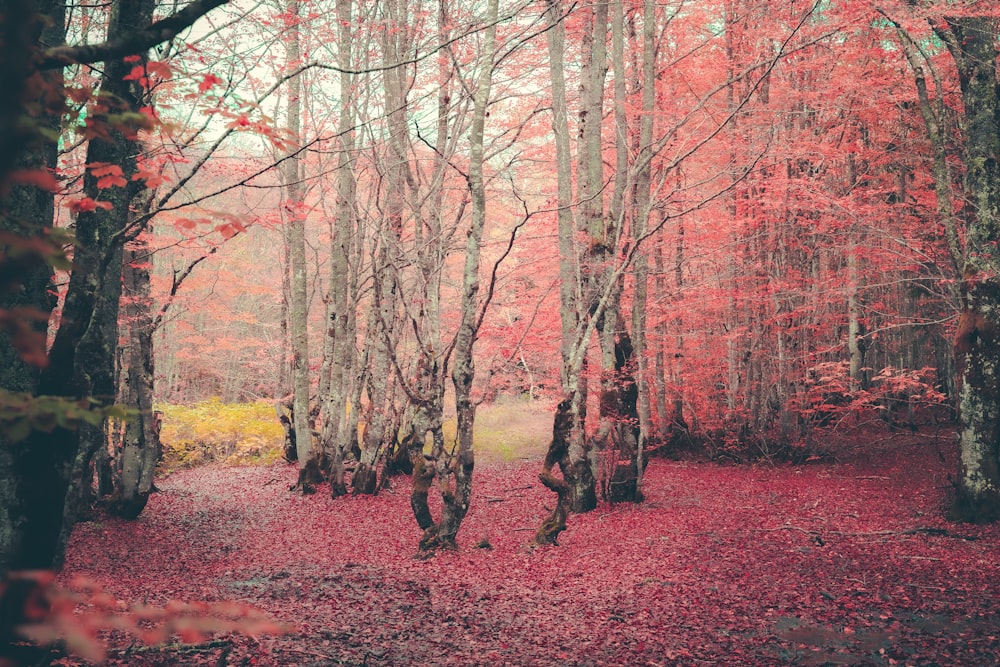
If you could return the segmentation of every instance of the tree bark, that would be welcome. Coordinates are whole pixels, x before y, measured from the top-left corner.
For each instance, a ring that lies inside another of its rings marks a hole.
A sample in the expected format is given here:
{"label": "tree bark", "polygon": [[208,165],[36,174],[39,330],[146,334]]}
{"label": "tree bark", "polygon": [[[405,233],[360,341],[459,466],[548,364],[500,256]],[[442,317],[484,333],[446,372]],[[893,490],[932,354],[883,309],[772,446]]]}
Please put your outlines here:
{"label": "tree bark", "polygon": [[[633,243],[639,243],[649,225],[651,190],[651,169],[655,103],[656,50],[655,45],[655,4],[653,0],[644,0],[643,7],[642,30],[641,114],[639,123],[637,169],[633,193],[632,228]],[[642,497],[642,481],[644,469],[644,449],[652,430],[649,373],[649,363],[647,350],[648,262],[645,252],[635,259],[633,272],[634,286],[632,321],[634,352],[637,363],[637,378],[639,431],[636,446],[636,496]],[[616,11],[616,24],[618,19],[619,7]],[[624,136],[619,140],[624,144]]]}
{"label": "tree bark", "polygon": [[960,422],[959,438],[961,466],[956,502],[952,513],[955,518],[976,522],[991,522],[1000,519],[1000,278],[1000,170],[1000,85],[997,68],[997,25],[995,19],[983,16],[948,20],[948,32],[939,30],[955,59],[961,85],[966,133],[964,190],[971,207],[964,271],[962,309],[955,341],[955,350]]}
{"label": "tree bark", "polygon": [[370,362],[369,401],[362,447],[362,456],[352,480],[353,494],[374,494],[377,489],[377,464],[389,433],[387,417],[394,399],[388,390],[397,339],[397,301],[399,294],[397,270],[406,201],[405,197],[412,179],[407,156],[409,139],[407,99],[412,82],[407,66],[398,64],[406,59],[412,46],[413,36],[407,22],[405,3],[400,0],[386,0],[380,5],[388,28],[382,32],[383,63],[387,66],[382,75],[388,126],[388,163],[384,172],[385,203],[380,222],[379,249],[372,269],[374,298],[369,318],[368,335],[368,353]]}
{"label": "tree bark", "polygon": [[[50,72],[41,77],[42,90],[34,90],[28,83],[35,69],[33,60],[41,44],[60,45],[64,39],[64,3],[60,1],[30,2],[7,0],[1,4],[0,41],[0,89],[6,92],[0,97],[0,187],[10,186],[0,205],[0,231],[19,235],[30,241],[48,238],[54,219],[54,195],[49,191],[29,185],[12,184],[6,179],[14,169],[47,170],[56,168],[57,151],[55,142],[42,139],[43,130],[58,132],[65,102],[62,70]],[[49,257],[32,253],[16,266],[11,266],[11,248],[5,243],[0,249],[4,279],[0,287],[0,316],[30,315],[29,319],[18,319],[35,352],[34,363],[24,360],[25,347],[12,337],[10,326],[0,327],[0,392],[29,394],[37,392],[40,370],[45,361],[45,338],[50,312],[55,305],[48,291],[52,271]],[[28,443],[10,441],[6,432],[0,432],[0,574],[6,573],[25,560],[22,555],[27,531],[38,530],[23,516],[37,475],[46,484],[45,477],[58,475],[61,465],[57,459],[43,469],[34,469],[38,455],[27,449]],[[24,129],[25,115],[36,125],[33,131]],[[51,567],[51,559],[43,557],[41,567]],[[40,96],[49,103],[34,105]],[[8,637],[0,637],[5,648]]]}
{"label": "tree bark", "polygon": [[457,535],[470,503],[474,462],[473,437],[476,407],[472,397],[475,368],[473,352],[481,321],[479,291],[480,287],[479,272],[482,240],[486,224],[487,204],[484,174],[484,140],[485,124],[490,97],[496,47],[496,28],[499,0],[488,0],[483,49],[479,58],[479,73],[474,91],[472,120],[469,139],[470,152],[468,184],[472,207],[470,224],[466,244],[459,326],[455,339],[452,378],[455,394],[457,421],[457,445],[454,455],[439,461],[438,474],[443,503],[441,519],[437,525],[426,530],[420,544],[421,549],[455,548]]}
{"label": "tree bark", "polygon": [[[127,297],[125,312],[128,334],[126,382],[131,399],[127,406],[135,412],[125,417],[125,428],[120,459],[116,467],[120,478],[117,485],[118,495],[112,507],[122,517],[135,519],[144,508],[153,486],[153,474],[160,457],[159,425],[160,417],[153,409],[154,374],[153,325],[150,279],[152,257],[146,235],[141,235],[126,252],[123,281]],[[151,199],[152,191],[147,190],[142,198],[146,199],[146,209]]]}
{"label": "tree bark", "polygon": [[[315,484],[323,479],[313,446],[312,430],[309,422],[310,398],[308,323],[307,264],[305,245],[305,225],[303,169],[300,153],[296,152],[284,162],[282,172],[286,195],[285,209],[287,214],[285,223],[288,227],[290,278],[289,330],[291,335],[293,403],[292,416],[299,473],[296,486],[302,493],[311,493]],[[288,128],[295,150],[302,143],[301,116],[302,79],[300,75],[290,78],[287,106]],[[286,66],[291,70],[300,64],[300,11],[299,0],[287,0],[286,11],[291,23],[286,44]]]}
{"label": "tree bark", "polygon": [[[590,312],[584,286],[588,282],[582,272],[581,252],[577,250],[576,236],[579,227],[586,229],[594,204],[588,200],[589,209],[578,206],[579,216],[575,221],[570,208],[572,204],[572,177],[564,71],[565,27],[560,3],[556,0],[550,0],[547,11],[550,28],[547,32],[553,103],[553,127],[556,143],[559,241],[560,253],[560,310],[562,334],[561,348],[562,358],[561,383],[567,402],[567,413],[574,420],[567,434],[567,452],[569,457],[561,468],[565,483],[569,489],[567,497],[573,511],[587,511],[596,507],[596,485],[591,456],[591,447],[585,436],[586,400],[585,355],[579,355],[583,332],[588,329],[586,317]],[[589,165],[578,165],[578,201],[594,197],[589,185],[591,181]],[[588,137],[594,132],[587,127],[586,115],[593,105],[589,105],[586,111],[582,110],[578,152],[582,153]],[[588,69],[581,73],[581,108],[587,98],[583,93],[593,85]],[[600,161],[599,141],[600,115],[598,110],[596,122],[598,138],[598,161]]]}
{"label": "tree bark", "polygon": [[[126,186],[99,188],[91,169],[83,177],[84,194],[112,205],[110,210],[81,211],[77,217],[72,273],[60,323],[48,355],[48,362],[35,387],[35,394],[65,398],[68,406],[79,408],[80,402],[98,398],[98,409],[114,399],[113,373],[118,303],[121,284],[121,232],[128,221],[129,205],[143,185],[131,179],[139,149],[134,128],[120,122],[120,112],[139,108],[132,103],[143,95],[136,82],[125,80],[136,64],[123,60],[177,34],[171,29],[186,26],[222,1],[199,2],[165,20],[160,31],[149,32],[152,1],[130,3],[112,2],[107,44],[92,47],[61,48],[64,2],[30,3],[30,8],[48,12],[54,23],[44,43],[55,45],[57,68],[64,54],[76,63],[107,59],[101,81],[100,107],[93,109],[91,119],[107,131],[107,139],[93,138],[88,147],[87,164],[103,162],[121,167]],[[17,517],[13,524],[0,519],[0,569],[45,569],[61,565],[65,539],[74,510],[70,484],[76,462],[87,459],[103,440],[103,428],[85,431],[57,428],[50,433],[36,431],[1,459],[5,518]],[[14,101],[0,104],[0,114],[13,110],[17,117],[29,106],[26,85],[31,82],[40,26],[28,15],[29,3],[8,0],[4,4],[4,47],[17,50],[9,60],[4,53],[5,99]],[[0,162],[0,180],[6,181],[10,166],[28,151],[26,137],[4,127]],[[41,122],[57,129],[59,117],[53,110],[64,105],[61,76],[53,73]],[[41,197],[29,230],[51,227],[50,198]],[[54,142],[44,136],[38,141],[46,166],[55,152]]]}

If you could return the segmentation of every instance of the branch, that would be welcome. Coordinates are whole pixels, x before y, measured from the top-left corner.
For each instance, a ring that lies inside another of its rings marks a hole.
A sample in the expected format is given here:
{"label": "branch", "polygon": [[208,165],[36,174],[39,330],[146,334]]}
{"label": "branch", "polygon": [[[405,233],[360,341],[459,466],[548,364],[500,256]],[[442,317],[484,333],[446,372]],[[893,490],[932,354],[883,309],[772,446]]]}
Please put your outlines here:
{"label": "branch", "polygon": [[906,536],[922,534],[944,537],[969,541],[978,541],[980,537],[973,535],[966,535],[949,531],[945,529],[933,527],[917,527],[899,530],[885,530],[869,532],[851,532],[834,530],[822,531],[808,529],[789,524],[771,528],[755,528],[753,532],[775,532],[785,530],[801,532],[814,538],[819,537],[822,532],[843,537],[879,537]]}
{"label": "branch", "polygon": [[43,52],[41,61],[38,66],[39,70],[51,70],[74,64],[86,64],[115,59],[130,55],[142,53],[156,45],[169,40],[192,25],[195,21],[220,5],[226,4],[230,0],[196,0],[182,10],[143,29],[120,38],[93,45],[63,46],[50,48]]}
{"label": "branch", "polygon": [[179,289],[182,284],[189,276],[197,265],[207,259],[218,251],[219,246],[215,245],[207,253],[191,261],[186,268],[179,272],[175,270],[173,275],[171,288],[169,293],[153,323],[152,330],[158,330]]}

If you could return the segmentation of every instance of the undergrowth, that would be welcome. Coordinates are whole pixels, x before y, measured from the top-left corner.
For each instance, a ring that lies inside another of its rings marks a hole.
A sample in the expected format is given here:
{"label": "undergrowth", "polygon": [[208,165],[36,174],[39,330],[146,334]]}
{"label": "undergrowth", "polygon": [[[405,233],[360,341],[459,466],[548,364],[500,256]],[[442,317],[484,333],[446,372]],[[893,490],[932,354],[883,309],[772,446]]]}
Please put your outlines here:
{"label": "undergrowth", "polygon": [[284,436],[282,428],[276,418],[273,406],[266,402],[244,403],[225,403],[215,397],[190,406],[174,405],[158,406],[163,413],[163,425],[160,438],[164,450],[160,468],[165,472],[212,462],[222,462],[228,464],[271,464],[281,459]]}

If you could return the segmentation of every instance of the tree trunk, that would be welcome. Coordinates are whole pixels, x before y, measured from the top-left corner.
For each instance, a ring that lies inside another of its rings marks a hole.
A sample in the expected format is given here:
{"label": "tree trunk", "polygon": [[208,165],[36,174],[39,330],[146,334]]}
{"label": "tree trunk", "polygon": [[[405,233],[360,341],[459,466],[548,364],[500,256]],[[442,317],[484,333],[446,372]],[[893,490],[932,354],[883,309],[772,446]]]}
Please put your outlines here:
{"label": "tree trunk", "polygon": [[[73,267],[61,321],[50,351],[50,363],[41,376],[39,394],[78,398],[93,397],[106,406],[114,402],[114,353],[117,342],[118,303],[121,290],[122,232],[129,220],[129,207],[143,185],[131,179],[141,147],[132,130],[109,127],[109,139],[94,138],[87,150],[87,164],[104,163],[121,166],[126,186],[101,188],[90,169],[84,176],[84,192],[93,199],[110,202],[111,210],[82,211],[77,215]],[[82,483],[81,467],[104,441],[104,428],[88,425],[75,432],[57,428],[52,434],[36,434],[29,440],[35,467],[48,479],[40,480],[33,490],[30,514],[39,522],[33,545],[28,549],[30,567],[43,568],[60,563],[64,547],[64,522],[69,525],[76,511],[77,493],[70,492],[71,482]],[[135,64],[117,60],[106,63],[101,85],[102,98],[127,110],[137,110],[144,94],[136,82],[125,80]],[[109,36],[119,36],[149,24],[154,2],[145,0],[125,6],[116,2],[112,7]],[[122,108],[109,108],[105,113],[121,113]]]}
{"label": "tree trunk", "polygon": [[548,0],[547,18],[550,28],[546,32],[549,57],[549,72],[551,81],[552,119],[557,175],[557,216],[558,226],[561,336],[560,341],[562,363],[560,367],[561,384],[564,392],[568,390],[567,365],[572,353],[570,348],[578,325],[578,270],[575,246],[575,224],[572,206],[572,171],[567,108],[564,57],[566,31],[559,0]]}
{"label": "tree trunk", "polygon": [[392,27],[382,33],[383,63],[387,66],[382,75],[388,126],[388,164],[384,173],[385,202],[381,220],[380,247],[372,269],[374,298],[369,318],[368,335],[368,353],[370,362],[369,399],[361,458],[352,481],[353,494],[374,494],[377,489],[377,461],[384,447],[387,430],[386,416],[393,401],[388,389],[397,338],[397,301],[399,294],[397,267],[406,201],[405,196],[412,177],[409,171],[407,148],[409,141],[407,98],[412,83],[407,66],[398,64],[408,58],[413,40],[404,3],[399,0],[386,0],[382,5],[386,23]]}
{"label": "tree trunk", "polygon": [[[34,58],[39,44],[56,45],[64,43],[64,2],[53,0],[30,2],[8,0],[0,4],[3,21],[0,25],[0,62],[4,63],[1,74],[3,94],[0,103],[0,185],[10,185],[6,178],[13,169],[55,169],[57,158],[56,143],[22,130],[25,114],[32,116],[39,130],[59,131],[64,102],[62,69],[46,73],[40,78],[58,105],[37,104],[27,84],[34,70]],[[29,532],[45,528],[49,513],[33,513],[31,505],[37,498],[36,484],[58,494],[62,485],[57,482],[69,452],[52,452],[51,458],[30,450],[32,443],[9,441],[7,432],[0,432],[0,575],[18,567],[51,568],[54,553],[25,554],[31,540]],[[32,314],[25,327],[34,338],[35,362],[24,360],[24,347],[5,331],[0,332],[0,392],[32,394],[38,389],[39,370],[45,355],[45,338],[50,312],[55,305],[48,291],[52,270],[47,257],[33,254],[12,272],[13,284],[0,284],[0,314],[12,313]],[[13,184],[0,201],[0,231],[16,233],[32,240],[49,239],[54,217],[54,194],[34,186]],[[5,629],[0,632],[0,650],[6,649],[9,638]],[[0,255],[12,256],[5,241]],[[59,246],[53,244],[53,258]],[[61,520],[61,513],[51,520]]]}
{"label": "tree trunk", "polygon": [[[308,319],[307,264],[305,245],[305,223],[303,169],[300,153],[296,153],[284,161],[282,172],[286,194],[286,222],[288,231],[291,297],[288,311],[291,337],[293,402],[292,416],[299,473],[296,486],[303,493],[311,493],[315,484],[322,480],[322,475],[315,455],[309,418],[310,412],[310,399]],[[287,108],[288,130],[295,150],[301,145],[301,105],[302,85],[301,74],[290,79]],[[286,11],[292,22],[286,43],[286,65],[291,69],[298,66],[301,58],[300,51],[299,0],[287,0]]]}
{"label": "tree trunk", "polygon": [[964,272],[962,310],[955,341],[957,384],[959,394],[961,471],[953,517],[975,522],[991,522],[1000,519],[1000,281],[997,277],[1000,266],[1000,107],[1000,85],[997,78],[997,29],[995,20],[984,16],[950,20],[946,41],[957,64],[965,111],[965,193],[971,207]]}
{"label": "tree trunk", "polygon": [[467,235],[459,327],[455,338],[452,378],[455,393],[457,420],[457,446],[454,455],[439,461],[438,474],[443,503],[441,521],[426,530],[420,544],[422,550],[437,548],[455,548],[457,534],[468,510],[471,495],[474,464],[473,436],[476,406],[472,398],[475,369],[473,351],[481,322],[479,293],[480,287],[479,277],[481,245],[486,224],[487,204],[484,174],[484,130],[490,96],[496,46],[496,28],[499,0],[489,0],[483,48],[479,58],[479,74],[474,91],[474,107],[469,139],[470,151],[468,186],[472,204],[471,221]]}
{"label": "tree trunk", "polygon": [[[126,308],[128,336],[126,381],[132,400],[127,406],[135,412],[126,416],[123,443],[117,468],[120,477],[114,510],[124,518],[135,519],[145,506],[153,486],[153,474],[161,452],[159,437],[159,415],[153,411],[154,369],[152,302],[150,288],[151,256],[146,236],[142,234],[126,252],[123,283],[128,297]],[[147,204],[153,191],[146,191]]]}
{"label": "tree trunk", "polygon": [[[572,412],[572,399],[566,398],[557,406],[553,423],[553,434],[539,478],[544,486],[557,494],[557,505],[536,531],[534,543],[539,546],[556,545],[559,534],[566,529],[566,522],[571,506],[571,488],[566,481],[572,465],[569,458],[569,445],[574,419]],[[551,473],[556,465],[561,468],[562,480]]]}
{"label": "tree trunk", "polygon": [[[632,228],[633,243],[637,243],[644,236],[649,225],[651,189],[651,164],[654,123],[656,59],[655,38],[655,4],[653,0],[644,0],[642,24],[642,104],[638,140],[638,166],[633,193]],[[635,261],[633,272],[634,288],[632,319],[634,354],[636,359],[639,427],[636,445],[636,496],[642,497],[642,481],[644,469],[644,450],[652,430],[649,372],[650,368],[647,351],[648,263],[646,253],[642,253]],[[619,140],[624,144],[624,138]]]}
{"label": "tree trunk", "polygon": [[355,288],[358,276],[351,259],[357,251],[356,244],[357,227],[355,210],[356,184],[354,168],[355,137],[353,128],[354,116],[353,75],[347,72],[352,66],[351,32],[352,0],[338,0],[336,7],[339,29],[338,62],[343,71],[340,77],[340,113],[337,138],[339,151],[336,180],[337,194],[336,220],[331,247],[331,267],[324,366],[328,379],[327,393],[320,392],[323,409],[323,444],[330,458],[331,493],[334,497],[347,494],[344,460],[357,437],[349,438],[349,409],[356,413],[358,405],[350,403],[357,362]]}

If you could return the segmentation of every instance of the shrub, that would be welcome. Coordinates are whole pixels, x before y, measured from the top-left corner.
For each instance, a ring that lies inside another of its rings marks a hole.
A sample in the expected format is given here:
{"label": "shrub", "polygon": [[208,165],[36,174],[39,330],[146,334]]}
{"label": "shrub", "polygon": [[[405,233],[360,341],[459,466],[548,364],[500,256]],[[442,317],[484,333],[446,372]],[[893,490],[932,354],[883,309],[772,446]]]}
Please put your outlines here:
{"label": "shrub", "polygon": [[281,459],[284,433],[276,417],[273,406],[266,402],[244,403],[225,403],[216,397],[189,406],[175,405],[163,405],[158,408],[164,413],[161,434],[163,453],[161,468],[166,471],[212,462],[223,462],[229,464],[271,464]]}

